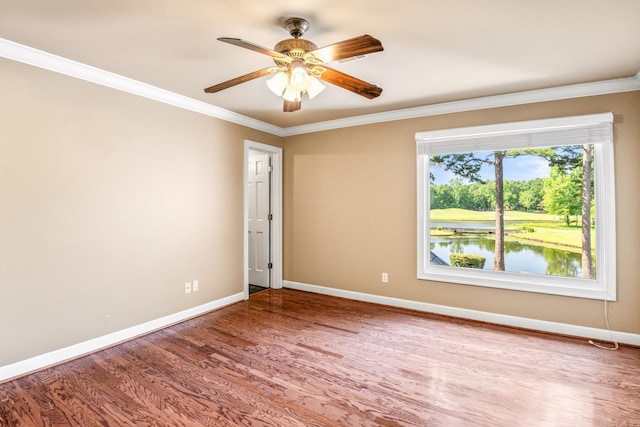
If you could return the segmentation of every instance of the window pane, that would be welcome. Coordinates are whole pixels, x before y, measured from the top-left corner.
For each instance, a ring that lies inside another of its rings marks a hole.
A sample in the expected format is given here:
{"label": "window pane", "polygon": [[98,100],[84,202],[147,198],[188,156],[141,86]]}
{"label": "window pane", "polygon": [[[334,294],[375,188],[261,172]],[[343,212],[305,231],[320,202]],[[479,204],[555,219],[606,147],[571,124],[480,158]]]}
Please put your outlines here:
{"label": "window pane", "polygon": [[427,213],[429,252],[425,251],[426,263],[432,265],[448,264],[451,268],[477,269],[570,278],[596,279],[595,258],[596,246],[595,213],[596,207],[593,182],[593,145],[567,145],[550,147],[443,154],[429,156],[425,179],[429,184]]}

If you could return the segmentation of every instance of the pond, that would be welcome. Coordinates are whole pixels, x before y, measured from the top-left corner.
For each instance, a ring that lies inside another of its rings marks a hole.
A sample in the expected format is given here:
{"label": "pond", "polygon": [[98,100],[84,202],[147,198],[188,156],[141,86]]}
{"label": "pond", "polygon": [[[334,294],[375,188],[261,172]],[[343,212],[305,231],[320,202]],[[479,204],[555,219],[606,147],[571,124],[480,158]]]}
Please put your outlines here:
{"label": "pond", "polygon": [[[564,250],[529,244],[505,237],[505,270],[511,272],[521,272],[564,277],[581,277],[581,254]],[[488,237],[431,237],[431,251],[443,260],[450,264],[450,253],[463,253],[479,255],[486,258],[484,270],[493,270],[495,241]]]}

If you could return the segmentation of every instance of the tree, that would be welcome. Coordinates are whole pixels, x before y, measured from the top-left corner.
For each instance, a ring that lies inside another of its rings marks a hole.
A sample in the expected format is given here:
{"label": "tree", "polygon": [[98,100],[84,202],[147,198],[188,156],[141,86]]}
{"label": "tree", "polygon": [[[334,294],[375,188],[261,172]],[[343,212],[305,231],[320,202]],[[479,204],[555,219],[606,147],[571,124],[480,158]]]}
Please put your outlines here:
{"label": "tree", "polygon": [[465,153],[442,155],[432,157],[432,162],[444,166],[445,170],[451,171],[458,176],[470,180],[468,181],[483,183],[484,181],[480,175],[481,170],[484,165],[493,165],[495,176],[495,239],[494,262],[494,270],[500,271],[504,271],[505,267],[504,262],[504,200],[503,159],[508,156],[516,156],[517,151],[510,152],[504,151],[496,151],[485,153]]}
{"label": "tree", "polygon": [[582,211],[581,188],[580,184],[575,178],[578,174],[582,174],[581,168],[573,169],[570,173],[566,173],[558,166],[553,166],[551,170],[550,177],[544,182],[544,189],[543,206],[546,211],[555,215],[559,215],[563,217],[567,227],[570,226],[572,216],[580,215]]}
{"label": "tree", "polygon": [[518,202],[521,207],[525,210],[531,211],[539,209],[542,205],[544,180],[541,178],[537,178],[527,182],[526,185],[519,195]]}
{"label": "tree", "polygon": [[455,207],[465,209],[473,209],[473,203],[470,191],[468,185],[465,185],[460,178],[454,178],[449,181],[449,185],[451,193],[455,201]]}
{"label": "tree", "polygon": [[593,192],[592,183],[593,166],[592,161],[592,145],[586,144],[581,146],[564,146],[560,147],[556,150],[555,154],[547,158],[552,166],[557,166],[562,170],[567,171],[581,167],[582,173],[580,180],[581,186],[580,199],[582,203],[581,208],[582,242],[582,278],[593,278],[593,269],[591,233],[591,222],[592,196]]}
{"label": "tree", "polygon": [[451,171],[456,175],[472,182],[485,183],[480,174],[482,167],[486,165],[493,166],[495,179],[495,239],[494,262],[494,270],[503,272],[505,268],[504,259],[504,175],[503,162],[505,158],[513,158],[525,155],[536,155],[545,158],[552,158],[556,150],[552,148],[537,148],[535,149],[522,149],[503,151],[462,153],[431,156],[431,163],[444,166],[445,170]]}
{"label": "tree", "polygon": [[470,191],[473,205],[475,210],[480,210],[487,211],[495,208],[495,191],[493,182],[486,182],[484,183],[476,183],[470,184]]}
{"label": "tree", "polygon": [[430,191],[430,209],[439,209],[451,207],[454,207],[455,200],[453,196],[449,186],[444,184],[442,185],[432,185]]}
{"label": "tree", "polygon": [[514,181],[506,180],[504,184],[504,195],[505,207],[508,207],[512,210],[522,210],[519,200],[520,199],[520,195],[525,184],[523,181]]}
{"label": "tree", "polygon": [[582,180],[581,199],[582,203],[581,210],[582,218],[581,222],[582,240],[582,278],[593,278],[591,246],[591,203],[592,199],[591,194],[591,173],[592,175],[591,152],[592,148],[590,144],[583,145],[582,166]]}
{"label": "tree", "polygon": [[499,271],[505,271],[504,252],[504,192],[503,161],[507,152],[501,151],[495,151],[494,155],[495,187],[496,188],[495,229],[496,243],[494,253],[494,270]]}

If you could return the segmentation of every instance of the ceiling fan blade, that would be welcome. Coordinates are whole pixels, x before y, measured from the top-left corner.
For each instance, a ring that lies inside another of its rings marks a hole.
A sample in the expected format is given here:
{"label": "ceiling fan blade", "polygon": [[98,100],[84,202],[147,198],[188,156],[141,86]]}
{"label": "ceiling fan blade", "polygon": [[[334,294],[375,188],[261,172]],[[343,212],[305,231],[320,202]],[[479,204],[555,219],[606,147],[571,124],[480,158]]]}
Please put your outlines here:
{"label": "ceiling fan blade", "polygon": [[324,62],[329,62],[382,51],[383,47],[380,41],[369,35],[363,35],[361,36],[346,40],[317,49],[311,52],[316,58]]}
{"label": "ceiling fan blade", "polygon": [[235,78],[213,86],[203,89],[207,93],[214,93],[228,88],[263,76],[271,73],[274,67],[270,67],[261,70],[255,71],[251,73],[241,76]]}
{"label": "ceiling fan blade", "polygon": [[301,107],[301,101],[292,101],[284,100],[283,111],[284,112],[293,112],[299,110]]}
{"label": "ceiling fan blade", "polygon": [[327,82],[338,86],[370,99],[378,97],[382,92],[382,88],[336,70],[327,67],[326,70],[321,74],[320,79]]}
{"label": "ceiling fan blade", "polygon": [[222,37],[217,39],[217,40],[237,46],[241,47],[261,53],[272,57],[283,58],[288,58],[287,56],[273,50],[255,44],[241,39],[235,38]]}

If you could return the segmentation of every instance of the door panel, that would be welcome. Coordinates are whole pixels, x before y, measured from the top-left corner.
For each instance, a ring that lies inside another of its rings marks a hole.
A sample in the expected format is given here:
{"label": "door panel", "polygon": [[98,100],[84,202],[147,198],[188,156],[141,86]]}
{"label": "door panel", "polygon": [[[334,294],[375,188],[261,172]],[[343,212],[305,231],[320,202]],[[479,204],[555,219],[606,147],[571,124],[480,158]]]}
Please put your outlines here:
{"label": "door panel", "polygon": [[269,272],[268,268],[269,256],[269,223],[268,219],[270,191],[269,178],[269,154],[251,152],[249,157],[248,180],[249,213],[248,218],[249,258],[249,283],[257,286],[269,287]]}

